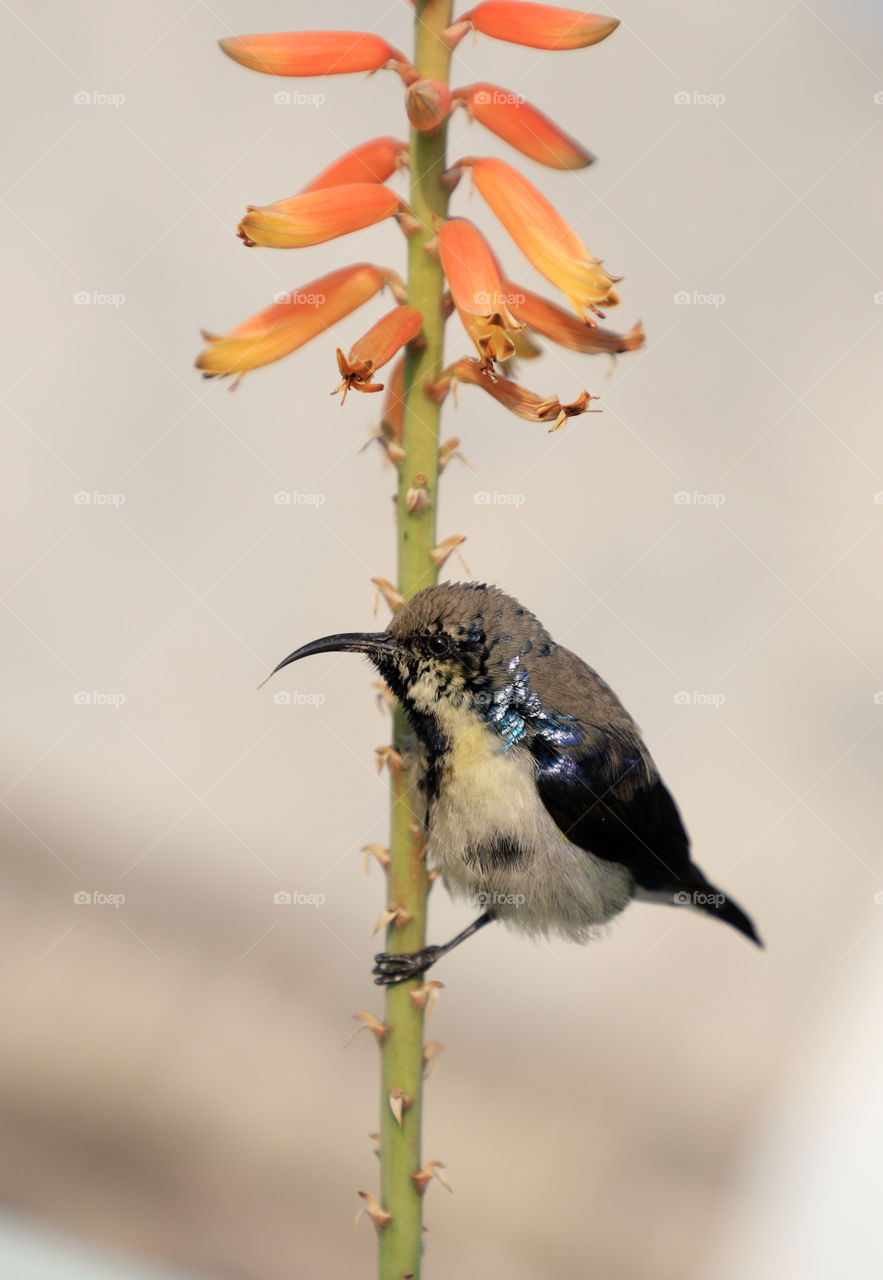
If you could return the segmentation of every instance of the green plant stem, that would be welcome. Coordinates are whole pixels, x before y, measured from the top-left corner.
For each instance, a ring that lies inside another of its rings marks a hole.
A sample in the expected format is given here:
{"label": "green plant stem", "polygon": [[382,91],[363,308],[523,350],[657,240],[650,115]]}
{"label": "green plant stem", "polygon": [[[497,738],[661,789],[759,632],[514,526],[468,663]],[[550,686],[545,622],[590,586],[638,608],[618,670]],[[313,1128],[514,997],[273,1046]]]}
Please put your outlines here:
{"label": "green plant stem", "polygon": [[[445,219],[449,194],[444,186],[446,125],[429,134],[410,130],[410,206],[421,226],[408,242],[408,299],[424,316],[422,350],[406,354],[404,373],[403,457],[400,463],[396,512],[399,591],[407,598],[436,581],[438,572],[429,554],[436,544],[436,504],[439,467],[439,409],[426,394],[426,388],[442,373],[444,322],[442,307],[444,281],[439,259],[425,251],[436,232],[434,221]],[[389,1030],[382,1049],[381,1094],[381,1205],[393,1218],[379,1234],[379,1280],[395,1280],[420,1275],[422,1239],[422,1198],[410,1176],[421,1168],[423,1041],[424,1014],[409,997],[422,981],[416,979],[387,988],[384,1022]],[[389,927],[385,949],[396,952],[412,952],[425,946],[428,881],[422,832],[423,818],[419,796],[411,792],[408,771],[392,774],[390,864],[387,873],[388,900],[407,912],[407,923]],[[447,82],[451,53],[439,36],[451,21],[452,0],[417,0],[415,20],[415,65],[420,76]],[[398,1087],[411,1101],[399,1126],[389,1107],[389,1094]],[[406,496],[411,487],[425,487],[430,499],[425,509],[408,512]],[[394,715],[394,745],[401,749],[410,729],[400,709]]]}

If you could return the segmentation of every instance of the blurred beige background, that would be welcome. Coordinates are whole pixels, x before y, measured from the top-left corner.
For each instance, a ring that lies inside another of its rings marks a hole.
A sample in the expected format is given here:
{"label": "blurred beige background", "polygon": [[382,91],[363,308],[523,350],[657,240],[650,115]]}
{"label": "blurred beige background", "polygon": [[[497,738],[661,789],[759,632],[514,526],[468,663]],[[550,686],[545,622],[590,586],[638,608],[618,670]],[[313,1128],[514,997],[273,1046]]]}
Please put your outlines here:
{"label": "blurred beige background", "polygon": [[[378,400],[331,401],[335,344],[347,347],[388,305],[379,299],[306,351],[247,378],[234,396],[194,374],[200,326],[223,332],[286,291],[350,260],[404,265],[394,225],[301,252],[244,251],[233,231],[246,203],[285,197],[355,142],[402,130],[401,84],[391,76],[288,83],[247,73],[220,56],[218,36],[305,26],[374,27],[409,49],[410,6],[226,4],[6,5],[3,386],[8,530],[3,552],[4,693],[0,1105],[0,1252],[10,1276],[96,1275],[105,1250],[115,1275],[146,1275],[146,1264],[251,1280],[373,1273],[373,1231],[351,1226],[358,1188],[376,1189],[377,1060],[367,1035],[342,1052],[355,1010],[382,1008],[368,974],[383,883],[361,871],[360,845],[386,839],[386,783],[374,773],[373,748],[388,738],[364,665],[345,657],[314,659],[256,694],[265,672],[296,645],[330,631],[373,627],[371,575],[395,576],[390,473],[364,444]],[[639,721],[690,828],[698,862],[751,911],[768,946],[762,954],[697,916],[635,905],[595,947],[538,946],[492,929],[446,960],[431,1034],[447,1046],[427,1089],[426,1156],[445,1161],[455,1194],[429,1191],[426,1275],[665,1280],[826,1275],[848,1247],[850,1277],[878,1276],[882,1252],[867,1188],[879,1186],[879,979],[883,913],[880,826],[881,303],[882,17],[870,4],[625,2],[620,30],[595,50],[556,56],[467,38],[456,52],[454,82],[489,80],[522,92],[597,153],[598,164],[574,176],[519,162],[623,281],[617,328],[645,321],[647,349],[618,363],[552,351],[522,374],[540,392],[600,394],[602,411],[550,436],[465,388],[444,419],[474,466],[445,471],[439,531],[463,534],[470,573],[512,591],[607,678]],[[486,229],[514,278],[538,283],[465,183],[453,205]],[[507,155],[504,145],[458,117],[451,151]],[[469,919],[436,890],[429,935],[440,942]],[[21,1240],[59,1232],[57,1252],[27,1263]],[[325,895],[322,907],[275,905],[278,890]],[[317,105],[274,103],[279,86],[324,96]],[[280,490],[322,496],[322,503],[274,504]],[[522,495],[519,504],[476,504],[479,491]],[[125,895],[124,903],[76,904],[74,894]],[[451,357],[468,348],[452,323]],[[279,704],[280,691],[323,697]]]}

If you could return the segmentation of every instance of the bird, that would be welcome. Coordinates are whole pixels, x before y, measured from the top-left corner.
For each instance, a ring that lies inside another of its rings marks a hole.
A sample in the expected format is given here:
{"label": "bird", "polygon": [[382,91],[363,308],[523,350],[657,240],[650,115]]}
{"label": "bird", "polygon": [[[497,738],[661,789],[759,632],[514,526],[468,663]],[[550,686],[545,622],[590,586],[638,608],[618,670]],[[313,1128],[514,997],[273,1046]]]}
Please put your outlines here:
{"label": "bird", "polygon": [[417,977],[493,920],[534,936],[558,935],[583,944],[635,900],[696,909],[732,926],[753,943],[763,946],[752,920],[734,900],[711,883],[691,858],[689,838],[675,801],[666,787],[636,724],[608,684],[576,654],[556,643],[537,617],[499,587],[476,582],[450,582],[420,589],[393,617],[383,633],[338,633],[304,644],[279,663],[272,674],[308,656],[341,650],[365,655],[399,702],[422,749],[429,860],[453,895],[485,909],[447,944],[427,946],[412,953],[379,953],[373,971],[375,982],[387,986]]}

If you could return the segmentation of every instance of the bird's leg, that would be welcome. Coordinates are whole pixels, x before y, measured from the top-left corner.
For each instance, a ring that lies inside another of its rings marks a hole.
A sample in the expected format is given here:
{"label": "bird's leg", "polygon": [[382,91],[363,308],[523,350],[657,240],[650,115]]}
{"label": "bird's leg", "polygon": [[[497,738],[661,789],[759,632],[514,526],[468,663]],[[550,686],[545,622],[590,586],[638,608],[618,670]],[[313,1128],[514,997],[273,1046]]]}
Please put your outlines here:
{"label": "bird's leg", "polygon": [[431,945],[413,953],[381,953],[375,956],[374,979],[377,985],[388,985],[398,983],[417,976],[433,965],[438,959],[471,936],[496,917],[491,910],[485,912],[447,943],[442,945]]}

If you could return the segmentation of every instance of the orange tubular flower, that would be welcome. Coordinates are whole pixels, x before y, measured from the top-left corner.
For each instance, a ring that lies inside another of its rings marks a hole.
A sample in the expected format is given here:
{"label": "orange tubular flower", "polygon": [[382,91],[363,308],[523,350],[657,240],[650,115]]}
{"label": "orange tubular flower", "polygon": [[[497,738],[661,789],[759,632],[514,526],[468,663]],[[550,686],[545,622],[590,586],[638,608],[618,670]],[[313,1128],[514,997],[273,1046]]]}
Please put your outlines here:
{"label": "orange tubular flower", "polygon": [[196,359],[196,366],[206,378],[238,375],[235,386],[245,373],[276,361],[291,353],[351,313],[380,291],[384,284],[396,282],[394,274],[370,264],[361,263],[336,270],[302,287],[253,316],[223,336],[201,331],[209,346]]}
{"label": "orange tubular flower", "polygon": [[220,47],[231,59],[253,70],[272,75],[302,77],[376,71],[390,65],[398,69],[410,66],[406,57],[379,36],[371,33],[339,31],[303,31],[299,32],[258,34],[219,40]]}
{"label": "orange tubular flower", "polygon": [[620,24],[618,19],[543,4],[501,0],[485,0],[463,16],[445,32],[445,39],[452,48],[470,29],[503,41],[545,50],[567,50],[589,46],[603,40]]}
{"label": "orange tubular flower", "polygon": [[454,90],[454,99],[464,105],[470,117],[533,160],[556,169],[575,169],[585,167],[593,162],[594,156],[572,138],[557,127],[548,117],[525,101],[520,95],[489,83],[476,83]]}
{"label": "orange tubular flower", "polygon": [[342,381],[332,394],[342,391],[342,404],[350,388],[367,393],[383,391],[383,384],[371,381],[373,375],[398,353],[405,344],[415,339],[423,324],[423,317],[415,307],[402,305],[395,308],[381,319],[353,345],[347,358],[339,347],[336,354]]}
{"label": "orange tubular flower", "polygon": [[592,323],[587,311],[602,315],[598,308],[602,304],[613,305],[617,298],[612,287],[620,277],[611,277],[548,200],[519,172],[501,160],[488,158],[466,158],[459,163],[461,167],[471,167],[476,188],[531,263],[567,297],[580,319]]}
{"label": "orange tubular flower", "polygon": [[405,94],[405,109],[410,122],[419,132],[429,132],[442,124],[450,112],[453,100],[451,90],[445,82],[432,79],[419,79],[409,85]]}
{"label": "orange tubular flower", "polygon": [[507,280],[504,285],[513,315],[531,330],[543,335],[559,345],[578,352],[593,354],[600,353],[614,354],[637,349],[643,344],[645,337],[643,327],[639,321],[624,335],[595,326],[588,326],[550,301]]}
{"label": "orange tubular flower", "polygon": [[400,197],[388,187],[374,183],[353,183],[342,186],[315,190],[264,206],[248,206],[247,213],[238,225],[238,234],[249,247],[256,245],[274,248],[295,248],[318,244],[376,223],[399,212],[402,203]]}
{"label": "orange tubular flower", "polygon": [[383,183],[408,162],[408,145],[392,137],[380,137],[366,142],[352,149],[326,168],[301,190],[300,194],[345,185],[365,183]]}
{"label": "orange tubular flower", "polygon": [[453,300],[464,327],[479,352],[481,368],[493,372],[493,361],[504,361],[516,353],[513,337],[522,327],[509,311],[503,284],[494,255],[479,231],[471,222],[460,218],[447,220],[439,229],[438,236],[440,258]]}

